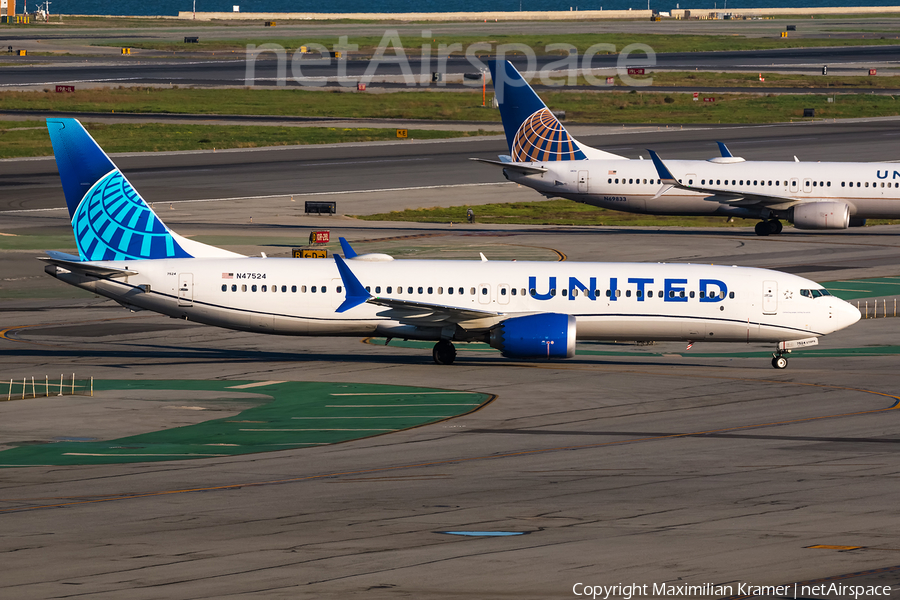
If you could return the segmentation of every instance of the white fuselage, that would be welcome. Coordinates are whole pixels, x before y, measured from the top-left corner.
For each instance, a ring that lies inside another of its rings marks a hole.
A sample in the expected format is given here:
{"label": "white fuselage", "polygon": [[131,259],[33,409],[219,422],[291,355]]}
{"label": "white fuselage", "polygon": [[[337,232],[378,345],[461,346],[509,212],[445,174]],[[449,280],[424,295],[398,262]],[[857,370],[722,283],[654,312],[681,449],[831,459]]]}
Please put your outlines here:
{"label": "white fuselage", "polygon": [[[708,161],[688,160],[666,160],[665,164],[680,183],[734,193],[762,194],[793,198],[802,201],[839,201],[848,204],[850,215],[856,218],[900,218],[900,165],[892,163],[746,161],[739,159],[716,158]],[[652,161],[620,159],[542,162],[525,165],[549,169],[545,173],[525,175],[510,169],[505,170],[508,179],[532,188],[548,196],[561,197],[606,208],[637,213],[680,215],[723,215],[767,218],[766,208],[712,194],[672,189],[657,197],[662,185]],[[780,212],[775,208],[772,217]]]}
{"label": "white fuselage", "polygon": [[99,262],[95,264],[135,273],[111,278],[78,275],[51,265],[46,271],[62,280],[118,301],[129,308],[144,309],[195,322],[252,332],[310,336],[373,335],[419,339],[473,340],[504,319],[518,315],[560,313],[576,317],[578,340],[671,340],[753,342],[774,342],[818,337],[856,322],[860,313],[835,296],[811,294],[804,290],[821,290],[821,285],[794,275],[754,268],[682,264],[396,260],[380,262],[348,260],[354,274],[373,296],[496,313],[491,316],[453,323],[451,338],[443,321],[426,326],[428,309],[396,309],[365,303],[339,314],[335,311],[347,294],[333,259],[243,258],[194,258]]}

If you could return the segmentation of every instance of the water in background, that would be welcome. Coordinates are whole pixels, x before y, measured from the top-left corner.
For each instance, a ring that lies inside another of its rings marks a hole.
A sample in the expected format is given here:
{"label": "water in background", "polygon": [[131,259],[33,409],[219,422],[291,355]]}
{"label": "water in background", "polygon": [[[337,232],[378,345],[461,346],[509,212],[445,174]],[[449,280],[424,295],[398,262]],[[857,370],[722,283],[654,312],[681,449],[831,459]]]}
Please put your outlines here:
{"label": "water in background", "polygon": [[[231,12],[234,4],[240,5],[240,12],[324,12],[341,13],[364,12],[396,13],[409,12],[459,12],[535,10],[544,11],[565,11],[576,7],[581,10],[647,10],[647,1],[612,0],[501,0],[382,0],[375,7],[370,0],[346,0],[342,2],[299,2],[288,0],[197,0],[195,10],[205,12]],[[164,15],[175,16],[180,11],[192,11],[192,0],[157,0],[153,2],[141,0],[51,0],[51,14],[118,15]],[[727,10],[763,7],[809,7],[811,0],[727,0]],[[814,0],[813,5],[824,7],[861,6],[895,6],[898,0]],[[722,9],[722,0],[685,0],[684,8],[703,10]],[[676,8],[676,2],[651,0],[650,8],[666,11]],[[33,11],[38,4],[37,0],[26,0],[28,10]],[[21,12],[21,0],[17,5],[17,11]]]}

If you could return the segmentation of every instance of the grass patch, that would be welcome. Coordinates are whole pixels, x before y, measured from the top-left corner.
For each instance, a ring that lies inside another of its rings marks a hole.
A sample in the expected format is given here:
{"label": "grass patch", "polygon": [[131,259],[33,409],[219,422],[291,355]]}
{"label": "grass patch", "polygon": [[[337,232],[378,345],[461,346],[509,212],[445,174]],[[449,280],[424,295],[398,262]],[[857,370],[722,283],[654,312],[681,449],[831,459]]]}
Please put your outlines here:
{"label": "grass patch", "polygon": [[[474,210],[476,223],[491,224],[631,226],[652,227],[752,227],[758,219],[733,219],[730,223],[727,216],[667,216],[649,215],[621,212],[561,199],[545,201],[486,205],[422,208],[368,215],[354,215],[359,220],[434,223],[465,223],[467,210]],[[900,220],[869,220],[867,225],[898,224]],[[785,227],[791,226],[785,222]]]}
{"label": "grass patch", "polygon": [[[426,91],[399,92],[388,94],[365,94],[306,90],[236,89],[219,90],[197,89],[121,88],[80,90],[69,94],[46,92],[0,92],[0,104],[7,110],[40,110],[53,111],[262,115],[449,120],[500,122],[499,111],[481,107],[481,92],[450,93]],[[833,103],[828,103],[826,95],[792,94],[769,95],[724,93],[714,94],[716,102],[693,101],[690,93],[656,93],[649,87],[647,92],[549,91],[540,94],[553,110],[567,110],[568,120],[589,123],[760,123],[783,122],[802,118],[804,108],[816,108],[816,118],[852,118],[900,115],[900,97],[866,94],[840,94]],[[321,143],[300,141],[302,128],[285,128],[292,133],[283,136],[296,140],[289,143]],[[457,134],[416,131],[409,134],[417,137],[444,137]],[[279,129],[274,127],[234,127],[238,130]],[[257,133],[278,143],[277,133]],[[348,139],[330,138],[322,141],[353,141]],[[384,130],[384,135],[391,137],[393,130]],[[166,126],[184,130],[188,126]],[[254,141],[258,146],[271,143]]]}
{"label": "grass patch", "polygon": [[369,221],[394,221],[432,223],[465,223],[467,209],[474,210],[476,223],[493,224],[559,225],[590,225],[607,226],[618,225],[641,226],[704,226],[733,227],[752,226],[756,221],[737,220],[729,224],[726,217],[692,217],[658,216],[619,212],[562,199],[545,201],[467,206],[424,208],[369,215],[361,215],[354,218]]}
{"label": "grass patch", "polygon": [[[207,149],[246,148],[267,146],[396,140],[396,129],[386,129],[303,127],[266,127],[165,124],[110,124],[86,123],[86,127],[106,152],[150,152]],[[0,158],[44,156],[53,154],[45,123],[36,128],[16,127],[8,128],[0,127]],[[409,139],[432,139],[479,135],[482,131],[409,130]]]}
{"label": "grass patch", "polygon": [[[891,39],[785,38],[778,37],[781,26],[773,24],[771,37],[746,37],[739,35],[711,35],[622,33],[518,34],[460,35],[435,33],[429,38],[411,35],[399,37],[406,54],[420,53],[423,45],[428,44],[434,56],[441,45],[461,44],[465,48],[476,43],[491,44],[491,49],[478,54],[493,53],[498,46],[506,44],[521,44],[540,54],[548,54],[547,46],[551,44],[572,44],[581,54],[598,43],[615,45],[614,53],[631,44],[638,43],[649,45],[656,52],[685,52],[750,50],[839,46],[881,45],[897,43],[898,35],[883,36]],[[331,36],[287,37],[281,38],[253,37],[201,40],[195,44],[186,44],[181,41],[164,41],[123,39],[98,42],[94,45],[118,47],[122,46],[160,51],[243,51],[248,44],[275,43],[292,52],[302,45],[320,44],[332,51],[339,42],[339,34]],[[353,36],[348,38],[347,43],[358,47],[351,49],[352,56],[370,56],[382,42],[383,36]],[[609,53],[604,49],[601,54]]]}
{"label": "grass patch", "polygon": [[[661,71],[652,73],[653,86],[735,87],[761,89],[777,87],[812,88],[829,88],[837,91],[863,88],[870,89],[900,89],[900,76],[831,76],[773,73],[760,73],[766,81],[759,81],[759,73],[697,72],[674,72]],[[587,81],[579,78],[580,85],[588,85]],[[633,77],[637,80],[645,79],[641,77]],[[621,80],[616,83],[622,85]]]}
{"label": "grass patch", "polygon": [[599,96],[593,92],[552,92],[542,94],[546,103],[554,110],[565,110],[570,121],[593,123],[648,123],[671,124],[704,123],[767,123],[803,120],[804,108],[815,108],[816,119],[850,118],[900,115],[900,99],[892,96],[865,94],[839,94],[831,104],[826,95],[792,94],[769,95],[749,94],[702,94],[703,97],[714,97],[716,102],[694,101],[690,93],[646,93],[642,92],[612,93]]}
{"label": "grass patch", "polygon": [[499,121],[499,111],[482,108],[480,90],[467,93],[449,93],[422,91],[399,92],[390,94],[367,94],[301,89],[261,89],[249,88],[235,89],[143,88],[79,89],[75,93],[59,94],[48,90],[40,92],[0,92],[0,105],[6,110],[35,110],[81,112],[96,112],[265,115],[324,117],[397,118]]}

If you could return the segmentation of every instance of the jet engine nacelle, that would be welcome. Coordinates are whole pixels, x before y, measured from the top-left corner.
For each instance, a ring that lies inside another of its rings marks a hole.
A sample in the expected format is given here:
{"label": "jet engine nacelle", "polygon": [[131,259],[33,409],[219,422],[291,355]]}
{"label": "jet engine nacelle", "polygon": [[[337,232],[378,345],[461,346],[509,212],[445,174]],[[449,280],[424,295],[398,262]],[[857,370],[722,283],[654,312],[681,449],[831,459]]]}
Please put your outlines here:
{"label": "jet engine nacelle", "polygon": [[489,346],[500,350],[504,356],[514,358],[572,358],[575,354],[576,328],[576,318],[570,315],[554,313],[544,313],[511,318],[504,321],[490,331]]}
{"label": "jet engine nacelle", "polygon": [[841,202],[821,201],[823,202],[806,202],[794,206],[791,220],[796,228],[801,229],[847,229],[850,222],[849,206]]}

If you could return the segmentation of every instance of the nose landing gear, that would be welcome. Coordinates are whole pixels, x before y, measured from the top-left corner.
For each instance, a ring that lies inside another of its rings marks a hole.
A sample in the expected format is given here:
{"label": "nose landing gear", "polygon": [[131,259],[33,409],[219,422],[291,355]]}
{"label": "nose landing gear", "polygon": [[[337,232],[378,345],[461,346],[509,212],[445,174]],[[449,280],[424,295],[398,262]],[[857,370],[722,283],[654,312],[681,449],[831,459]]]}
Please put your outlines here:
{"label": "nose landing gear", "polygon": [[779,369],[785,369],[788,365],[788,358],[784,355],[790,352],[789,350],[779,348],[775,352],[772,359],[771,363],[774,368]]}
{"label": "nose landing gear", "polygon": [[435,363],[441,365],[449,365],[453,363],[456,357],[457,352],[453,344],[449,340],[443,339],[436,343],[433,349],[433,358]]}
{"label": "nose landing gear", "polygon": [[755,233],[759,236],[767,236],[771,234],[778,234],[782,232],[783,226],[780,220],[774,219],[758,222],[755,227]]}

